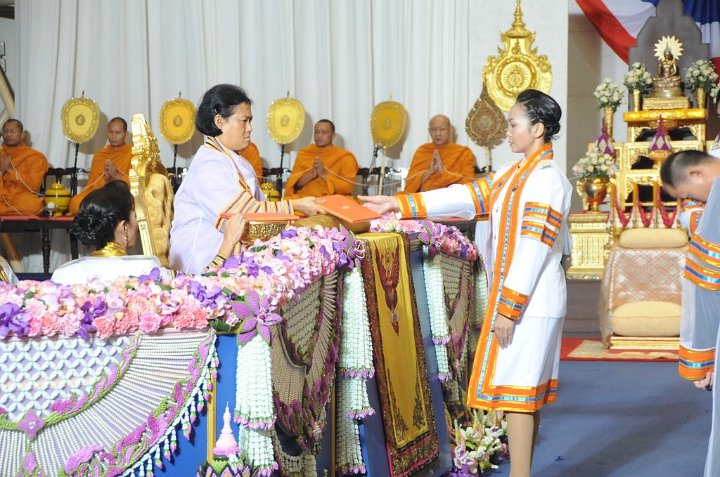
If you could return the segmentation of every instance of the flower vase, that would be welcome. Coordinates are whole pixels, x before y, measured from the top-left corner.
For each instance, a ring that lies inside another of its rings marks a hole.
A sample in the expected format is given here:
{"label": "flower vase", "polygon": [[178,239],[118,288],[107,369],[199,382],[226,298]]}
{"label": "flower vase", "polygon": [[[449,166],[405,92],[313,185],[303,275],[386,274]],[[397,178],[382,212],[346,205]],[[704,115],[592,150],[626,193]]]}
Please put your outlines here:
{"label": "flower vase", "polygon": [[604,116],[603,118],[607,134],[610,139],[613,139],[613,127],[615,108],[611,106],[605,106],[603,112],[604,110]]}
{"label": "flower vase", "polygon": [[706,108],[706,92],[704,88],[699,86],[696,90],[695,95],[696,93],[697,108]]}
{"label": "flower vase", "polygon": [[606,197],[609,180],[608,178],[598,178],[591,179],[586,179],[583,186],[587,202],[590,207],[590,211],[594,212],[598,212],[600,206],[604,201]]}
{"label": "flower vase", "polygon": [[633,110],[636,111],[640,111],[641,109],[641,91],[638,89],[634,89],[632,90],[633,102]]}

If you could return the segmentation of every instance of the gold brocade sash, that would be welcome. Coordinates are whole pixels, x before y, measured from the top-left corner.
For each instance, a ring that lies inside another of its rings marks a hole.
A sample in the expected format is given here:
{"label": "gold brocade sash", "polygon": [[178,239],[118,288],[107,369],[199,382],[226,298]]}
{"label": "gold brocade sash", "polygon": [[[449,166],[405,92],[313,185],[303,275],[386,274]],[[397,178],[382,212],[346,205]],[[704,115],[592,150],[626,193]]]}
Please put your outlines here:
{"label": "gold brocade sash", "polygon": [[363,264],[363,269],[375,358],[377,385],[379,391],[392,475],[401,476],[421,467],[438,454],[439,450],[430,398],[424,352],[416,305],[412,291],[412,279],[406,243],[401,235],[392,233],[370,233],[358,236],[365,244],[367,257]]}
{"label": "gold brocade sash", "polygon": [[118,243],[110,241],[102,248],[92,252],[90,255],[94,257],[121,257],[127,255],[126,249]]}

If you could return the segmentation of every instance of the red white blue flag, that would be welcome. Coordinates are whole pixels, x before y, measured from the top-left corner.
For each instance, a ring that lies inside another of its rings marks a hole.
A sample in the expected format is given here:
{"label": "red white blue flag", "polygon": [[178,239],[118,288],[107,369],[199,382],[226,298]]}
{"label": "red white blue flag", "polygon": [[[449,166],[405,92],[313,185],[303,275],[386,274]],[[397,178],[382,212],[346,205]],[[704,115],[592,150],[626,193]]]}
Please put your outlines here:
{"label": "red white blue flag", "polygon": [[[629,48],[635,46],[637,34],[649,17],[655,15],[656,7],[658,0],[576,0],[578,4],[604,40],[616,53],[622,59],[627,63]],[[684,13],[692,17],[702,32],[702,42],[710,44],[710,59],[720,72],[720,0],[683,0]]]}

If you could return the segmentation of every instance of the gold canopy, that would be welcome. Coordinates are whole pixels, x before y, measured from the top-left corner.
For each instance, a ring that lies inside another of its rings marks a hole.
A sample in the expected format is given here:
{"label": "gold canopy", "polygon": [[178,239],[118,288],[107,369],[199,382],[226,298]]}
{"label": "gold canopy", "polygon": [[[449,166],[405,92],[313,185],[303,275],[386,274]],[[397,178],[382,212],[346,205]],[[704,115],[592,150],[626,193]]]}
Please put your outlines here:
{"label": "gold canopy", "polygon": [[291,143],[299,136],[303,128],[305,120],[305,112],[302,104],[298,99],[288,97],[275,100],[270,106],[268,111],[267,118],[268,133],[273,141],[279,144],[284,145]]}
{"label": "gold canopy", "polygon": [[72,98],[65,102],[61,111],[61,117],[64,134],[67,139],[74,143],[81,144],[86,142],[93,138],[98,128],[100,112],[97,103],[89,98],[82,97],[80,98]]}
{"label": "gold canopy", "polygon": [[407,112],[401,103],[393,101],[386,101],[378,104],[374,107],[371,116],[370,124],[372,137],[375,144],[379,144],[387,148],[391,147],[401,140],[407,125]]}
{"label": "gold canopy", "polygon": [[177,145],[182,144],[190,140],[195,131],[195,116],[196,110],[194,104],[190,101],[186,99],[177,98],[166,101],[161,108],[159,118],[159,125],[162,136],[171,144]]}

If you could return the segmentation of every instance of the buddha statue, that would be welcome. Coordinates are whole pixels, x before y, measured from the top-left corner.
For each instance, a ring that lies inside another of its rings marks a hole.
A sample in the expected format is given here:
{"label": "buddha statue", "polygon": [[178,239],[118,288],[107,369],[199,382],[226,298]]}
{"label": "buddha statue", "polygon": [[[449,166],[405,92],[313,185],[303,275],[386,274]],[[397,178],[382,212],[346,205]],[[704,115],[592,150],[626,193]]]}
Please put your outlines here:
{"label": "buddha statue", "polygon": [[658,68],[658,76],[653,78],[653,88],[649,97],[662,98],[674,98],[683,96],[681,85],[682,80],[678,72],[677,60],[672,53],[669,48],[666,48],[662,57],[659,61]]}

